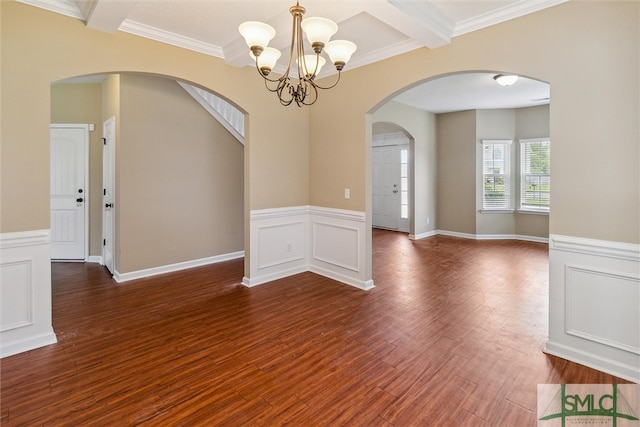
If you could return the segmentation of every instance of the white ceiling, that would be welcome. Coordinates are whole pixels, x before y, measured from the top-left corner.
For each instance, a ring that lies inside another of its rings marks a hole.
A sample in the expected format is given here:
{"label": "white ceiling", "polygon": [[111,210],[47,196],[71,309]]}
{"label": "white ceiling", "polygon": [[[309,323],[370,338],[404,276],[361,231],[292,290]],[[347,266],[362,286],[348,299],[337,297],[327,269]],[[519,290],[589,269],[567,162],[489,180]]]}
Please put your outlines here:
{"label": "white ceiling", "polygon": [[516,83],[510,86],[504,87],[497,84],[494,79],[495,73],[486,73],[462,73],[438,78],[421,84],[397,96],[394,100],[411,106],[435,113],[445,113],[449,112],[476,109],[520,108],[549,104],[550,90],[549,84],[536,80],[520,77]]}
{"label": "white ceiling", "polygon": [[[107,32],[122,31],[189,49],[224,59],[228,64],[241,67],[253,65],[248,53],[248,49],[237,29],[240,23],[251,20],[267,22],[276,29],[277,35],[269,45],[283,50],[283,58],[287,57],[290,40],[291,16],[288,10],[295,0],[45,0],[17,0],[24,3],[67,15],[83,21],[88,27]],[[340,30],[332,39],[346,39],[354,42],[359,47],[346,67],[346,71],[422,47],[433,49],[452,43],[457,36],[566,2],[567,0],[380,0],[369,1],[349,0],[302,0],[300,4],[308,10],[305,16],[322,16],[337,21]],[[401,96],[396,100],[435,112],[467,109],[470,102],[484,100],[489,102],[487,109],[530,105],[531,99],[548,98],[548,86],[534,81],[521,80],[515,85],[497,91],[491,75],[465,74],[432,81]],[[495,97],[504,99],[491,101]]]}

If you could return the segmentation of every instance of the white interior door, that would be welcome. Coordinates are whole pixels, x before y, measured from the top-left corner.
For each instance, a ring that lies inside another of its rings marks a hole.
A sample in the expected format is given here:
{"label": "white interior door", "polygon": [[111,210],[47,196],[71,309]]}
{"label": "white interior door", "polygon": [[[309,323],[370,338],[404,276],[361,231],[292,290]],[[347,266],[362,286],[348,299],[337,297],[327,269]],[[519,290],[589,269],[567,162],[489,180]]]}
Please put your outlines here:
{"label": "white interior door", "polygon": [[[408,170],[409,166],[408,157],[409,149],[408,138],[402,136],[404,144],[400,145],[381,145],[372,147],[372,170],[373,174],[372,181],[373,194],[372,199],[372,225],[376,227],[404,231],[409,231],[408,208],[409,188]],[[392,141],[397,143],[398,136],[394,135]],[[382,138],[382,144],[386,140]]]}
{"label": "white interior door", "polygon": [[51,125],[50,132],[50,187],[51,231],[51,258],[55,260],[85,260],[87,256],[88,239],[88,177],[87,173],[88,137],[88,125]]}
{"label": "white interior door", "polygon": [[373,212],[375,220],[372,225],[395,230],[398,228],[399,208],[399,163],[397,157],[397,146],[383,146],[381,147],[374,147],[373,151],[374,167],[373,165],[374,177],[374,196],[373,198],[375,206]]}
{"label": "white interior door", "polygon": [[103,245],[102,254],[104,265],[112,275],[114,272],[114,229],[115,219],[114,210],[115,170],[115,117],[112,117],[103,123],[103,129],[104,142],[103,149]]}

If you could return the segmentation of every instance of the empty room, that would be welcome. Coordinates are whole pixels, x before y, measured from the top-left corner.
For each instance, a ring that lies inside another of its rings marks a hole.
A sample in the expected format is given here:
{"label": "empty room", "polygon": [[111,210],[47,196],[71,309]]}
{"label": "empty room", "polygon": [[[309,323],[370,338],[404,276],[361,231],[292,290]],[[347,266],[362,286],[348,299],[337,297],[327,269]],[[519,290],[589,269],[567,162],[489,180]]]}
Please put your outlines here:
{"label": "empty room", "polygon": [[578,410],[554,411],[555,389],[579,399],[576,385],[601,385],[617,407],[600,406],[602,416],[633,424],[640,414],[640,107],[640,4],[626,1],[474,2],[347,2],[310,0],[305,2],[8,0],[0,2],[1,91],[0,238],[0,418],[2,425],[480,425],[554,425],[596,415]]}

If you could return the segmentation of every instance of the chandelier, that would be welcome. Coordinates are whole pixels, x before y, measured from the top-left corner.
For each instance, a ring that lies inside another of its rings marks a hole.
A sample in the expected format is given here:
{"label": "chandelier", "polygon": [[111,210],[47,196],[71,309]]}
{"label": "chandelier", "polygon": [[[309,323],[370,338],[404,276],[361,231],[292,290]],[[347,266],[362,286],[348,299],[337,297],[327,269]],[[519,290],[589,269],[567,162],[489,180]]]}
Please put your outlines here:
{"label": "chandelier", "polygon": [[[335,87],[340,79],[341,71],[357,48],[355,44],[346,40],[329,40],[338,30],[337,24],[329,19],[318,17],[302,18],[307,10],[297,2],[289,10],[293,18],[293,22],[288,62],[285,70],[280,77],[272,78],[270,76],[281,54],[280,50],[267,46],[276,33],[274,28],[267,24],[261,22],[251,21],[242,23],[239,27],[239,31],[244,38],[250,50],[250,55],[255,61],[256,67],[259,73],[264,79],[266,88],[270,91],[276,93],[282,105],[289,106],[293,101],[300,107],[314,104],[318,97],[318,89],[329,89]],[[325,87],[319,85],[315,80],[326,60],[321,54],[324,49],[338,72],[337,78],[333,84]],[[305,54],[303,35],[303,29],[313,50],[314,54]],[[295,73],[292,73],[292,64],[295,60]]]}

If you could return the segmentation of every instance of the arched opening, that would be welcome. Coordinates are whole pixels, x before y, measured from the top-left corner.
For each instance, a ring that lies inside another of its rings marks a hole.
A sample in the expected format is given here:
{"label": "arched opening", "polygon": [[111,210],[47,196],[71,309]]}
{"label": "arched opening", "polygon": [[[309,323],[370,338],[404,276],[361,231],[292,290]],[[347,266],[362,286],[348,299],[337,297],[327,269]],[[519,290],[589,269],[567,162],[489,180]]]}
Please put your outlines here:
{"label": "arched opening", "polygon": [[[549,233],[549,209],[534,211],[523,208],[528,191],[521,153],[523,141],[539,138],[550,139],[549,117],[550,93],[549,84],[523,75],[516,84],[508,87],[499,86],[494,79],[499,71],[469,71],[436,76],[415,83],[387,97],[371,110],[372,138],[380,131],[378,123],[390,123],[405,130],[413,137],[411,156],[413,165],[410,185],[412,191],[410,239],[419,239],[439,234],[476,239],[512,239],[547,242]],[[509,210],[488,212],[483,207],[483,195],[486,186],[483,176],[482,140],[511,140],[509,206]],[[367,205],[368,215],[373,215],[373,199]],[[369,189],[373,184],[373,176],[367,176]],[[551,188],[545,188],[547,200]],[[367,149],[371,149],[372,141],[368,141]]]}
{"label": "arched opening", "polygon": [[[55,82],[51,86],[51,123],[88,123],[92,128],[89,146],[88,182],[79,187],[90,204],[88,218],[89,245],[85,261],[104,262],[105,232],[105,211],[113,217],[114,261],[112,273],[120,281],[244,256],[244,147],[220,121],[222,116],[215,117],[186,92],[176,78],[142,73],[119,73],[78,77]],[[107,141],[103,139],[103,123],[115,118],[115,162],[103,164],[103,148]],[[115,185],[113,198],[105,202],[107,191],[104,178],[107,164],[112,167]],[[221,100],[225,109],[234,109],[238,115],[244,113],[226,100]]]}
{"label": "arched opening", "polygon": [[[526,188],[520,185],[522,171],[519,141],[535,138],[549,138],[549,84],[522,75],[517,83],[509,87],[501,87],[493,80],[498,71],[473,71],[433,77],[410,86],[380,102],[372,111],[373,123],[391,122],[407,130],[414,138],[414,174],[412,182],[415,193],[412,216],[416,218],[411,234],[418,238],[440,231],[447,231],[475,236],[493,234],[519,235],[543,239],[548,237],[548,209],[541,216],[525,215],[531,213],[522,208]],[[505,218],[481,216],[482,202],[480,143],[484,139],[503,139],[512,141],[512,147],[510,209],[521,215],[514,217],[509,223],[499,224]],[[452,211],[459,211],[456,200],[450,200],[448,194],[461,192],[468,195],[464,208],[465,215],[452,223],[438,221],[439,217]],[[442,186],[444,180],[467,181],[448,189]]]}

